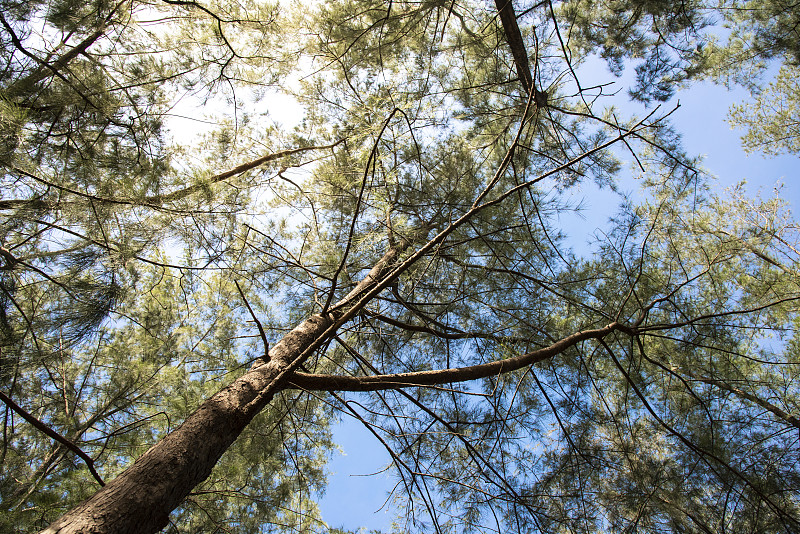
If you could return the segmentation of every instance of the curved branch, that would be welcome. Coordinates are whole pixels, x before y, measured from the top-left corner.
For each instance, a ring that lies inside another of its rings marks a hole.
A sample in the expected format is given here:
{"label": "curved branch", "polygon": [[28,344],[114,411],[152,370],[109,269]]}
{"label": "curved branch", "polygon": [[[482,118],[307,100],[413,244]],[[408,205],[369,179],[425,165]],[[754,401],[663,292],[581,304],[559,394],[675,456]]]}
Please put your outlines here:
{"label": "curved branch", "polygon": [[741,472],[727,461],[715,453],[697,445],[677,430],[658,415],[636,383],[622,365],[613,351],[603,339],[599,337],[598,341],[608,353],[614,364],[623,376],[645,408],[661,427],[674,436],[692,451],[700,457],[713,469],[710,460],[713,460],[733,474],[756,493],[768,506],[780,516],[784,517],[796,526],[800,523],[779,506],[770,496],[766,494]]}
{"label": "curved branch", "polygon": [[94,462],[89,456],[70,440],[62,436],[14,402],[11,398],[0,392],[0,401],[4,402],[6,405],[37,429],[56,441],[63,445],[80,457],[86,464],[91,474],[98,482],[102,486],[106,485],[103,480],[94,468]]}
{"label": "curved branch", "polygon": [[259,331],[260,336],[264,345],[264,361],[265,363],[269,361],[269,342],[264,330],[263,326],[251,307],[237,280],[233,281],[245,305],[256,325]]}
{"label": "curved branch", "polygon": [[286,150],[270,154],[242,164],[230,170],[215,175],[210,178],[208,182],[193,185],[167,194],[151,196],[144,199],[146,203],[155,204],[157,205],[166,202],[170,202],[182,199],[192,194],[205,188],[210,184],[214,184],[240,174],[269,162],[285,157],[311,150],[319,150],[330,149],[335,147],[344,141],[344,138],[329,145],[304,147]]}
{"label": "curved branch", "polygon": [[48,77],[52,74],[62,78],[61,72],[73,59],[82,54],[86,54],[87,50],[104,34],[114,15],[117,11],[127,0],[122,0],[115,5],[95,31],[63,54],[57,59],[51,63],[41,59],[23,48],[21,42],[5,19],[0,15],[1,22],[8,32],[15,46],[23,53],[41,65],[27,76],[11,84],[6,90],[6,96],[14,94],[18,88],[34,85]]}
{"label": "curved branch", "polygon": [[417,325],[397,320],[379,313],[366,310],[364,313],[380,321],[404,330],[425,333],[444,339],[450,340],[469,339],[485,339],[500,342],[524,342],[528,340],[520,338],[494,335],[490,333],[468,332],[448,327],[453,332],[447,332],[429,327],[425,325]]}
{"label": "curved branch", "polygon": [[466,367],[393,374],[365,376],[354,376],[315,374],[296,372],[287,379],[287,388],[328,391],[374,391],[412,387],[421,387],[468,381],[496,376],[520,369],[553,357],[561,353],[580,342],[590,339],[601,339],[615,331],[630,333],[630,328],[615,322],[598,329],[579,331],[550,345],[525,354],[506,359]]}
{"label": "curved branch", "polygon": [[27,76],[13,83],[7,90],[7,94],[13,95],[18,89],[33,85],[43,80],[52,74],[57,75],[70,62],[79,55],[86,53],[89,47],[105,34],[106,25],[104,23],[100,28],[70,49],[61,56],[55,61],[51,63],[35,58],[40,63],[40,67],[36,69]]}
{"label": "curved branch", "polygon": [[353,237],[365,191],[369,175],[370,166],[372,165],[374,170],[374,164],[377,159],[378,149],[382,136],[394,115],[400,110],[396,107],[389,115],[384,122],[382,127],[376,138],[364,169],[364,174],[354,210],[344,251],[337,269],[333,275],[331,284],[326,301],[321,312],[326,313],[332,304],[337,286],[338,278],[345,266],[352,244]]}

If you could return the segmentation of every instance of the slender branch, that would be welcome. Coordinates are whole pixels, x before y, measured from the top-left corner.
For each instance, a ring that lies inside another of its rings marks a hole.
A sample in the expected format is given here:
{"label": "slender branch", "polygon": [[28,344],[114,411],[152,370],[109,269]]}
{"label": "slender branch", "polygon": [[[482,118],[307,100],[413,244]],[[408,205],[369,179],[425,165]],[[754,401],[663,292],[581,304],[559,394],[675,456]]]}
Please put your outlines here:
{"label": "slender branch", "polygon": [[[450,423],[438,415],[426,405],[405,391],[401,390],[398,392],[410,402],[415,405],[431,417],[433,421],[437,422],[444,426],[452,436],[462,442],[475,464],[479,466],[483,465],[482,471],[486,469],[495,475],[502,483],[497,482],[489,477],[485,478],[489,483],[498,487],[501,491],[510,493],[517,503],[521,503],[534,515],[533,511],[530,508],[520,497],[518,493],[505,477],[501,475],[481,452],[475,448],[469,440]],[[337,336],[336,340],[343,345],[346,350],[352,354],[356,355],[359,360],[373,372],[378,372],[378,369],[365,359],[361,357],[350,347]],[[411,445],[408,445],[405,450],[409,450]]]}
{"label": "slender branch", "polygon": [[550,345],[525,354],[502,360],[497,360],[487,363],[463,367],[405,373],[365,376],[348,376],[317,374],[295,372],[287,381],[287,388],[330,391],[374,391],[412,387],[422,387],[469,381],[496,376],[517,370],[556,356],[574,345],[589,339],[601,339],[615,331],[629,332],[628,328],[618,323],[611,323],[602,328],[579,331]]}
{"label": "slender branch", "polygon": [[789,302],[800,301],[800,296],[792,296],[783,298],[750,308],[716,313],[706,314],[680,322],[641,326],[637,330],[641,333],[645,333],[668,330],[672,330],[700,323],[709,319],[740,315],[747,315],[766,310],[781,304]]}
{"label": "slender branch", "polygon": [[171,193],[146,197],[145,202],[151,204],[159,204],[182,199],[213,184],[243,173],[272,161],[296,154],[312,150],[321,150],[330,149],[335,147],[342,143],[345,139],[342,139],[328,145],[304,147],[286,150],[270,154],[242,164],[225,172],[214,175],[208,181],[201,184],[196,184]]}
{"label": "slender branch", "polygon": [[263,327],[260,321],[255,314],[251,307],[238,282],[234,279],[234,283],[242,299],[252,318],[256,324],[261,338],[264,345],[264,360],[265,362],[269,361],[269,343]]}
{"label": "slender branch", "polygon": [[366,314],[390,325],[395,326],[404,330],[426,333],[444,339],[454,340],[463,339],[486,339],[501,342],[524,342],[524,339],[496,335],[488,333],[472,332],[467,332],[455,329],[451,332],[446,332],[423,325],[412,324],[397,320],[379,313],[374,312],[367,310]]}
{"label": "slender branch", "polygon": [[[6,96],[14,95],[17,89],[31,86],[43,80],[52,74],[59,75],[61,71],[73,60],[78,56],[85,53],[99,38],[103,36],[114,15],[117,11],[127,0],[122,0],[115,5],[95,31],[80,42],[62,54],[59,58],[52,62],[48,62],[31,55],[40,65],[27,76],[11,84],[6,90]],[[10,30],[10,25],[3,20],[3,24],[10,33],[13,41],[16,37]],[[19,45],[21,48],[21,43],[16,40],[15,46]]]}
{"label": "slender branch", "polygon": [[75,444],[65,437],[60,435],[34,416],[18,405],[8,396],[0,391],[0,401],[4,402],[7,406],[17,413],[33,426],[48,436],[66,447],[82,459],[86,464],[91,474],[101,486],[106,485],[95,469],[93,460]]}
{"label": "slender branch", "polygon": [[711,385],[712,385],[746,399],[754,403],[795,427],[800,429],[800,419],[782,410],[771,403],[728,384],[722,381],[710,378],[695,375],[684,370],[692,379]]}
{"label": "slender branch", "polygon": [[396,107],[385,120],[379,133],[376,138],[364,169],[364,174],[350,226],[345,248],[340,262],[337,269],[332,277],[332,281],[327,298],[321,313],[327,312],[330,307],[334,297],[337,285],[338,278],[345,265],[352,245],[352,241],[355,229],[364,195],[369,174],[369,170],[377,159],[378,146],[385,131],[393,116],[399,111]]}
{"label": "slender branch", "polygon": [[13,45],[17,49],[24,55],[30,58],[41,65],[42,68],[52,71],[53,75],[60,79],[78,95],[90,106],[96,110],[101,111],[99,106],[88,97],[81,89],[77,87],[60,71],[25,48],[20,39],[16,34],[13,29],[0,12],[0,22],[10,37]]}
{"label": "slender branch", "polygon": [[[163,204],[183,199],[212,185],[268,163],[285,157],[312,150],[321,150],[333,148],[344,141],[343,139],[328,145],[295,148],[269,154],[242,164],[232,169],[212,176],[206,181],[196,184],[168,193],[144,197],[143,199],[129,198],[116,198],[102,197],[57,184],[21,168],[13,166],[13,170],[42,184],[98,203],[109,204],[153,207],[160,208]],[[36,199],[7,199],[0,201],[0,210],[8,210],[23,207],[34,209],[51,209],[56,207],[59,203]]]}
{"label": "slender branch", "polygon": [[105,34],[106,22],[100,28],[70,49],[62,55],[55,62],[50,63],[37,59],[41,63],[40,66],[27,76],[13,83],[7,90],[7,95],[14,95],[17,89],[33,85],[43,80],[52,74],[56,74],[62,70],[66,65],[79,55],[85,53],[91,45],[95,43],[99,38]]}
{"label": "slender branch", "polygon": [[733,474],[749,487],[780,516],[784,517],[795,525],[800,525],[797,521],[785,511],[741,472],[717,454],[698,446],[660,417],[656,412],[630,375],[622,365],[611,348],[601,337],[597,340],[609,354],[614,364],[624,377],[651,416],[656,420],[658,424],[699,456],[711,467],[709,460],[713,460]]}

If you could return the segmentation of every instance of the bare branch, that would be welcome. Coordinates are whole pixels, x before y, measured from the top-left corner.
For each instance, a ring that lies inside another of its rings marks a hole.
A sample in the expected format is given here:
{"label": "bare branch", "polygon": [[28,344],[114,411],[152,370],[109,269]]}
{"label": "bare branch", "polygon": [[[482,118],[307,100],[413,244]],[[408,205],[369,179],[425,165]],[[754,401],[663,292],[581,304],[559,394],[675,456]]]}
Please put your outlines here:
{"label": "bare branch", "polygon": [[260,321],[257,317],[252,309],[239,284],[238,281],[233,281],[243,301],[251,316],[256,324],[264,346],[264,360],[265,362],[269,361],[269,343],[262,325]]}
{"label": "bare branch", "polygon": [[62,436],[14,402],[10,397],[0,391],[0,400],[17,413],[33,426],[45,434],[52,439],[63,445],[80,457],[86,464],[91,474],[102,487],[106,485],[95,469],[93,460],[75,444],[68,439]]}

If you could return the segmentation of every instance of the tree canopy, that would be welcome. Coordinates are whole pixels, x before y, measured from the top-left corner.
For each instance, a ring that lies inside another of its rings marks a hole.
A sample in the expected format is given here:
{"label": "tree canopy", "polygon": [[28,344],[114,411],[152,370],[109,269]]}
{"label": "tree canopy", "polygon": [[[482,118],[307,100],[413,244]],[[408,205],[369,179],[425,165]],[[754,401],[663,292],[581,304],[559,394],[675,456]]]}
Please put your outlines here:
{"label": "tree canopy", "polygon": [[[704,80],[745,86],[753,98],[733,108],[729,120],[747,127],[743,149],[798,154],[798,9],[784,0],[666,2],[659,0],[336,1],[308,4],[179,0],[0,1],[0,242],[0,399],[4,408],[0,465],[0,530],[27,532],[343,532],[326,522],[316,503],[325,488],[333,425],[345,415],[362,422],[390,456],[397,532],[795,532],[800,530],[800,291],[798,226],[781,198],[749,198],[742,188],[721,193],[670,122],[678,110],[664,105],[679,88]],[[619,194],[619,207],[588,245],[575,247],[563,224],[579,189]],[[599,61],[630,84],[624,98],[586,74]],[[625,198],[631,183],[643,194]]]}

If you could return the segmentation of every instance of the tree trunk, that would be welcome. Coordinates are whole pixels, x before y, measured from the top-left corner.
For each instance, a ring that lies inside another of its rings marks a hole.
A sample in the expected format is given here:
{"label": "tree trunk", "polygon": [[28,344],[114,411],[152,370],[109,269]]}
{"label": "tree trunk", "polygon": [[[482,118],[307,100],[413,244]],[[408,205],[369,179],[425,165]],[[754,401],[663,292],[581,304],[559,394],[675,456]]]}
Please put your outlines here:
{"label": "tree trunk", "polygon": [[65,514],[42,532],[47,534],[90,533],[140,534],[157,532],[168,524],[168,516],[196,486],[209,476],[213,467],[249,423],[283,386],[284,378],[301,364],[317,348],[333,335],[337,326],[363,306],[362,297],[385,279],[399,257],[400,249],[392,247],[354,289],[325,315],[313,315],[291,331],[269,351],[269,361],[256,364],[244,375],[206,401],[176,429],[152,447],[131,466],[86,501]]}

